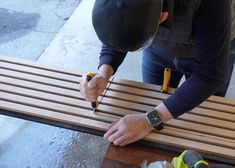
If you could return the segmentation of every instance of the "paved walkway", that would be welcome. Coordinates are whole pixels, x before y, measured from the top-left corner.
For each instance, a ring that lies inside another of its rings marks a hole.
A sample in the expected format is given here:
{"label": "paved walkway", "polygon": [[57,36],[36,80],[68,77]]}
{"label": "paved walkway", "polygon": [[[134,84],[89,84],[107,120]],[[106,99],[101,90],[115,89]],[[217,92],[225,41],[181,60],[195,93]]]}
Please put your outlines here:
{"label": "paved walkway", "polygon": [[[83,134],[73,131],[22,120],[4,116],[0,116],[0,168],[24,168],[28,167],[33,168],[44,167],[42,168],[79,167],[97,167],[103,156],[99,154],[104,152],[107,144],[101,137],[97,138],[91,135]],[[81,0],[53,0],[47,1],[35,0],[31,1],[21,0],[14,0],[10,1],[6,0],[2,0],[0,6],[0,16],[5,16],[0,18],[0,54],[24,58],[36,61],[50,43],[51,41],[78,5]],[[99,143],[99,147],[95,146]],[[99,150],[103,148],[103,152]]]}

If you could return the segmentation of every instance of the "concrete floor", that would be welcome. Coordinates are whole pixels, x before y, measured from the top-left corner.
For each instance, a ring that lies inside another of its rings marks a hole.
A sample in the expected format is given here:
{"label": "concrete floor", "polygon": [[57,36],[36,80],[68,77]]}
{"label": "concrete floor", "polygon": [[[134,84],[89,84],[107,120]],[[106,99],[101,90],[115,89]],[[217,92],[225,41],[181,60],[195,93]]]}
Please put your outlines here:
{"label": "concrete floor", "polygon": [[0,7],[0,54],[3,54],[18,57],[34,60],[36,60],[50,43],[50,42],[54,37],[79,4],[81,0],[34,0],[30,1],[24,0],[1,0]]}
{"label": "concrete floor", "polygon": [[[100,43],[95,34],[91,22],[91,12],[94,0],[86,0],[81,3],[74,13],[70,16],[72,12],[79,3],[79,0],[35,0],[29,2],[25,0],[13,0],[9,2],[8,0],[2,0],[0,6],[0,54],[19,57],[34,60],[46,64],[78,70],[82,73],[89,71],[95,71],[97,67]],[[40,167],[44,168],[75,167],[86,167],[91,168],[99,167],[100,162],[107,147],[108,143],[100,137],[95,136],[55,127],[26,121],[3,116],[0,116],[0,168],[9,168]],[[116,75],[118,77],[141,81],[141,52],[136,53],[130,53]],[[235,72],[233,76],[227,96],[235,98]],[[1,19],[6,20],[7,17],[11,20],[7,29],[2,23]],[[26,22],[29,24],[22,24]],[[10,11],[5,9],[11,9]]]}
{"label": "concrete floor", "polygon": [[[63,168],[78,167],[98,167],[102,156],[97,153],[103,153],[106,148],[107,144],[101,137],[97,137],[90,135],[60,128],[13,118],[4,116],[0,116],[0,168],[36,168],[40,167],[45,168],[56,168],[65,167]],[[52,40],[80,3],[80,0],[35,0],[31,1],[21,0],[14,0],[10,1],[6,0],[1,0],[0,9],[0,54],[10,56],[33,60],[36,61],[45,50]],[[99,143],[99,147],[95,146]]]}

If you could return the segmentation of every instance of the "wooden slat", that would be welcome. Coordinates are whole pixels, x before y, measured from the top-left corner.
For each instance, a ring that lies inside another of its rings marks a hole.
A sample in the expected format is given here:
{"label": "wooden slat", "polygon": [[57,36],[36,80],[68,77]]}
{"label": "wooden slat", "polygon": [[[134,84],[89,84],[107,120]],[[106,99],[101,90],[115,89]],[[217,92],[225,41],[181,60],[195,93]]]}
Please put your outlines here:
{"label": "wooden slat", "polygon": [[1,55],[0,56],[0,61],[3,62],[8,63],[12,65],[13,64],[20,65],[28,67],[31,67],[37,69],[45,70],[53,72],[58,72],[58,73],[71,75],[75,77],[81,77],[81,72],[75,71],[74,70],[60,67],[59,68],[55,66],[49,65],[47,65],[33,61],[29,60],[22,59],[13,57],[9,57]]}
{"label": "wooden slat", "polygon": [[[168,122],[166,123],[172,126],[173,125],[176,127],[184,129],[193,131],[202,132],[213,135],[222,136],[220,137],[234,138],[235,141],[235,132],[234,127],[235,129],[235,124],[231,122],[216,119],[212,119],[212,121],[210,121],[208,117],[202,117],[195,115],[195,118],[200,118],[197,120],[192,117],[192,114],[184,114],[178,119],[185,119],[183,120],[171,120]],[[107,99],[103,99],[110,104],[115,104],[116,107],[119,107],[119,109],[117,109],[117,113],[119,111],[121,111],[127,107],[131,107],[133,111],[137,111],[140,107],[141,109],[141,105],[137,104],[130,103],[126,101],[125,102],[120,100],[105,98]],[[221,125],[216,124],[221,121]],[[189,122],[187,121],[192,121],[192,120],[197,122]],[[215,121],[217,123],[212,123]],[[115,112],[111,112],[114,113],[116,113]],[[107,93],[108,94],[109,90]],[[144,111],[144,106],[143,109]]]}
{"label": "wooden slat", "polygon": [[[198,123],[206,125],[215,126],[213,127],[218,127],[226,129],[235,131],[234,122],[225,121],[221,119],[215,119],[203,116],[200,116],[192,114],[186,113],[179,117],[179,119],[183,119],[183,120],[191,122]],[[219,122],[219,126],[218,124]]]}
{"label": "wooden slat", "polygon": [[[79,123],[80,126],[83,126],[91,128],[100,130],[105,131],[107,130],[108,124],[106,123],[79,117],[68,115],[47,110],[24,105],[20,104],[14,103],[7,101],[0,100],[1,109],[13,111],[38,117],[43,118],[45,118],[58,121],[76,125]],[[177,138],[159,134],[151,133],[153,134],[151,134],[145,138],[145,140],[152,141],[156,139],[159,142],[164,144],[165,143],[172,145],[176,145],[181,147],[188,148],[189,145],[191,150],[192,149],[203,151],[210,152],[211,152],[211,150],[216,148],[216,149],[218,156],[219,154],[220,157],[221,153],[217,151],[218,150],[222,151],[221,152],[226,154],[226,157],[230,158],[234,158],[235,154],[233,150],[221,148],[216,146],[210,145],[209,146],[203,143],[200,143],[194,142],[180,138]],[[212,153],[214,152],[213,150]]]}
{"label": "wooden slat", "polygon": [[[125,93],[121,93],[117,91],[111,91],[109,90],[105,95],[105,97],[112,99],[115,99],[115,101],[117,101],[121,102],[123,108],[127,108],[136,107],[135,109],[141,110],[142,111],[146,111],[147,108],[155,106],[161,103],[162,101],[157,99],[151,98],[147,98],[140,95],[132,95]],[[214,110],[206,109],[198,107],[189,112],[191,113],[208,117],[218,119],[222,119],[226,121],[235,122],[235,114],[232,114]],[[115,104],[111,102],[114,100],[112,100],[108,100],[104,98],[105,101],[111,105]]]}
{"label": "wooden slat", "polygon": [[38,76],[27,73],[25,73],[3,69],[0,66],[0,72],[1,76],[9,77],[17,79],[21,79],[24,80],[38,83],[45,84],[52,86],[56,86],[56,87],[69,89],[74,90],[78,90],[79,86],[79,82],[76,84],[72,82],[69,82],[61,80],[53,79],[46,77]]}
{"label": "wooden slat", "polygon": [[[184,130],[177,128],[169,126],[165,126],[163,130],[162,129],[161,134],[163,134],[176,137],[182,138],[190,140],[193,140],[199,142],[215,145],[222,146],[233,149],[235,149],[235,145],[234,140],[229,139],[225,138],[222,138],[218,136],[209,135],[207,134],[201,133],[185,130]],[[213,142],[212,140],[213,138]]]}
{"label": "wooden slat", "polygon": [[222,119],[226,121],[235,122],[235,116],[234,114],[226,113],[219,111],[207,109],[199,108],[195,107],[197,108],[195,108],[189,112],[191,112],[191,113],[203,116],[209,117],[211,118]]}
{"label": "wooden slat", "polygon": [[[162,87],[150,84],[146,84],[145,82],[144,86],[142,83],[134,81],[132,81],[124,79],[115,78],[113,81],[114,85],[115,84],[126,86],[129,86],[146,90],[157,92],[155,91],[160,92],[161,88]],[[217,96],[212,96],[208,98],[207,101],[218,103],[222,104],[235,106],[235,100],[233,99],[226,98]],[[169,89],[167,94],[171,94],[176,90],[173,88],[169,88]]]}
{"label": "wooden slat", "polygon": [[[141,95],[145,97],[152,98],[160,100],[163,100],[169,97],[169,95],[167,94],[163,94],[159,92],[152,92],[147,90],[147,91],[143,89],[129,87],[129,86],[118,85],[116,84],[112,84],[110,88],[110,90],[115,91],[121,92],[134,95]],[[230,113],[235,114],[235,106],[230,106],[223,104],[219,104],[212,102],[204,102],[198,107],[203,107],[209,109],[218,110]]]}
{"label": "wooden slat", "polygon": [[75,76],[70,75],[57,72],[49,71],[44,69],[40,69],[32,67],[28,67],[23,65],[12,64],[0,61],[0,67],[3,69],[17,72],[21,72],[34,75],[56,79],[70,82],[77,83],[78,83],[81,78],[81,75]]}
{"label": "wooden slat", "polygon": [[[110,117],[106,117],[105,115],[100,115],[95,113],[91,110],[86,109],[82,107],[77,107],[65,105],[58,103],[51,102],[43,100],[33,98],[9,93],[1,91],[0,92],[1,97],[0,99],[6,101],[14,102],[15,103],[26,105],[43,109],[55,111],[59,113],[70,114],[76,116],[78,116],[95,120],[103,121],[107,122],[111,123],[110,122],[114,121],[114,119]],[[90,105],[90,104],[86,106],[89,107]]]}
{"label": "wooden slat", "polygon": [[167,125],[168,125],[183,129],[183,130],[187,130],[199,132],[204,133],[209,135],[213,135],[222,137],[235,140],[235,131],[231,131],[226,129],[216,127],[205,125],[190,122],[179,120],[173,119],[169,121],[168,120]]}
{"label": "wooden slat", "polygon": [[[16,58],[8,57],[0,55],[0,61],[6,63],[10,63],[11,65],[13,64],[36,68],[37,70],[40,69],[49,71],[54,72],[58,72],[62,74],[67,74],[71,75],[75,77],[81,77],[81,72],[75,71],[71,69],[70,70],[63,68],[60,67],[60,68],[53,66],[51,66],[36,62],[28,60],[24,60]],[[113,82],[120,83],[124,84],[128,86],[129,86],[142,88],[148,90],[156,91],[160,91],[160,86],[153,85],[149,84],[144,84],[144,85],[138,82],[122,79],[115,79],[115,81]],[[235,99],[223,98],[216,96],[211,96],[208,100],[219,103],[222,103],[235,106]],[[171,88],[170,87],[169,91],[171,94],[174,90],[175,89]]]}
{"label": "wooden slat", "polygon": [[5,110],[14,111],[14,112],[28,115],[32,116],[47,119],[52,121],[50,122],[56,121],[73,125],[81,126],[94,129],[97,130],[106,131],[109,124],[105,122],[94,120],[89,119],[68,114],[61,113],[57,113],[59,112],[34,107],[21,104],[3,100],[0,99],[0,106],[2,110]]}
{"label": "wooden slat", "polygon": [[174,137],[166,135],[160,134],[149,134],[145,139],[149,141],[152,141],[173,146],[177,146],[178,147],[187,149],[188,148],[194,150],[203,152],[206,150],[208,154],[215,154],[219,156],[225,156],[234,160],[235,156],[235,153],[233,149],[221,147],[214,145],[207,144],[189,140],[181,138]]}
{"label": "wooden slat", "polygon": [[[170,94],[166,94],[160,93],[160,87],[148,84],[119,79],[112,79],[107,91],[104,96],[96,112],[94,114],[88,101],[87,103],[79,92],[79,81],[81,76],[77,71],[73,71],[42,65],[38,63],[3,57],[0,57],[0,109],[7,110],[17,114],[27,115],[53,122],[58,122],[71,125],[71,128],[78,126],[99,131],[106,131],[110,123],[128,114],[137,114],[144,113],[146,109],[155,106],[159,104],[173,93],[174,89],[170,89]],[[169,145],[177,148],[192,149],[213,155],[228,159],[235,160],[235,101],[231,99],[221,98],[212,96],[206,101],[191,111],[181,116],[177,119],[171,120],[166,123],[165,129],[157,133],[152,133],[144,139],[147,141],[164,145]]]}

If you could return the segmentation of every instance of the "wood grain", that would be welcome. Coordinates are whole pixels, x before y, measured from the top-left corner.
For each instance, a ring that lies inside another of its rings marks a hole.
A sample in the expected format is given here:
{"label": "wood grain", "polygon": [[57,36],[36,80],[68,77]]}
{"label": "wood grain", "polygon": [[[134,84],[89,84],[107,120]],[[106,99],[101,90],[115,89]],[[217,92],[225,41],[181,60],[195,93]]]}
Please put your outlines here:
{"label": "wood grain", "polygon": [[[58,123],[58,126],[64,125],[70,129],[83,128],[89,130],[105,132],[108,128],[109,124],[128,114],[138,114],[143,113],[149,108],[156,106],[173,94],[174,90],[172,87],[167,94],[160,93],[160,86],[153,85],[120,79],[112,78],[102,99],[99,97],[100,104],[96,112],[93,113],[90,103],[85,100],[80,93],[79,88],[79,84],[81,77],[80,72],[40,64],[36,62],[10,58],[0,56],[0,109],[8,111],[21,118],[26,115],[34,118],[47,121],[46,123]],[[167,122],[164,129],[158,133],[153,132],[143,140],[155,146],[169,146],[173,149],[193,149],[209,155],[226,162],[235,164],[235,100],[221,97],[211,96],[208,100],[204,102],[197,107],[176,119],[171,120]]]}

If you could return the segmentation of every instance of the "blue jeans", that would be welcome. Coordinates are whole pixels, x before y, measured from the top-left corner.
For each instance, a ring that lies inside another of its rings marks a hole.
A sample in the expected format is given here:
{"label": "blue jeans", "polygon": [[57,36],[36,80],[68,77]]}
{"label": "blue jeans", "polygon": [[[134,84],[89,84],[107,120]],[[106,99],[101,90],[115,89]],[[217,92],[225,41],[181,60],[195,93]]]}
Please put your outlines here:
{"label": "blue jeans", "polygon": [[[181,59],[177,59],[169,56],[160,50],[152,49],[154,48],[149,47],[143,51],[142,70],[143,82],[148,83],[159,85],[162,85],[163,81],[163,79],[164,69],[167,67],[171,68],[172,72],[170,82],[169,84],[171,88],[172,87],[177,88],[182,77],[185,75],[186,79],[193,73],[196,69],[197,68],[195,63],[194,58]],[[221,96],[225,96],[227,89],[228,88],[233,70],[235,58],[235,38],[231,43],[230,51],[229,70],[229,74],[225,84],[223,88],[222,88],[217,92],[213,95]]]}

